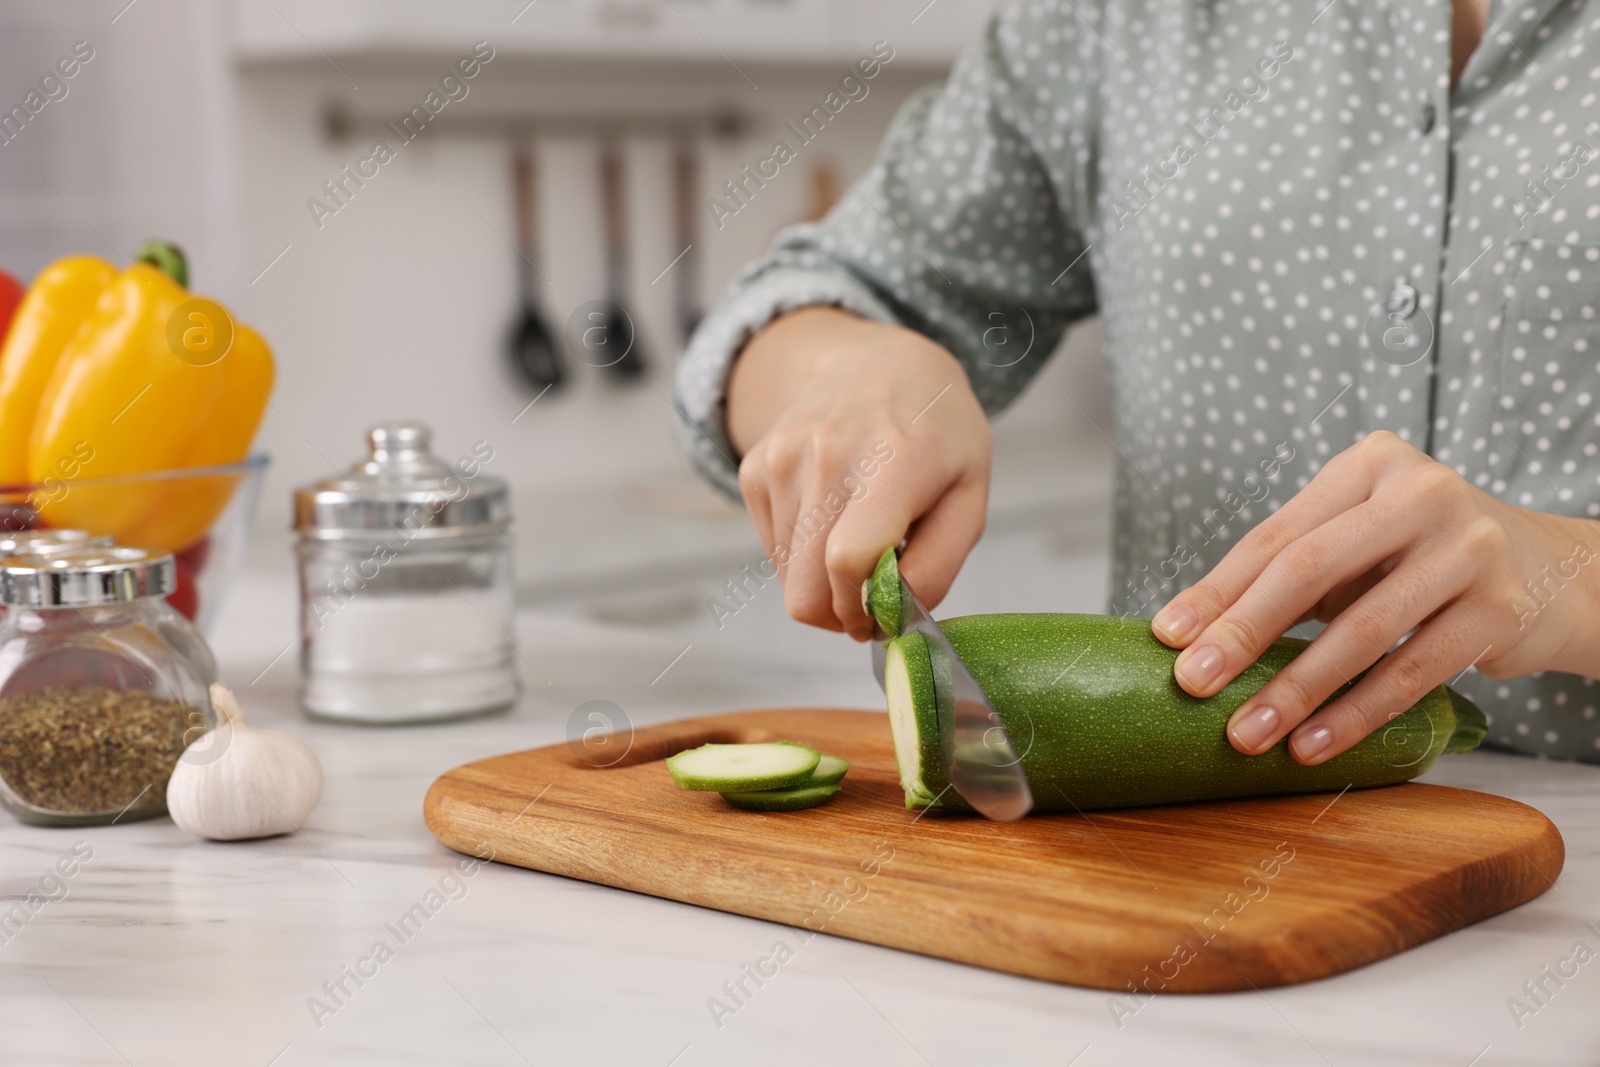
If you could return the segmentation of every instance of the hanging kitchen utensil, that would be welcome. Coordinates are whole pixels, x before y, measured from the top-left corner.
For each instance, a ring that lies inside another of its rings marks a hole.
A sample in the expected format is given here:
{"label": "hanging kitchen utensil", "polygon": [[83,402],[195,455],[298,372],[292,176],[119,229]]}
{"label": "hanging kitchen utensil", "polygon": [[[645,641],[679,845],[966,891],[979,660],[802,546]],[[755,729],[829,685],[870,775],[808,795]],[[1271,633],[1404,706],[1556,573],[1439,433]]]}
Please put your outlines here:
{"label": "hanging kitchen utensil", "polygon": [[564,361],[542,316],[535,286],[544,278],[537,265],[538,246],[537,235],[538,192],[534,157],[527,145],[519,145],[513,153],[513,191],[516,217],[520,307],[509,335],[508,352],[518,375],[536,391],[562,385],[566,375]]}
{"label": "hanging kitchen utensil", "polygon": [[606,361],[595,361],[619,380],[636,380],[643,376],[647,362],[640,350],[634,320],[625,307],[626,281],[629,243],[624,190],[624,167],[620,144],[608,139],[601,148],[600,165],[605,237],[606,305],[602,313]]}
{"label": "hanging kitchen utensil", "polygon": [[679,323],[685,342],[693,334],[702,316],[699,300],[698,285],[699,281],[698,258],[695,248],[698,237],[696,197],[699,181],[697,146],[692,137],[686,137],[678,143],[674,161],[675,205],[677,244],[683,251],[675,269],[675,300]]}

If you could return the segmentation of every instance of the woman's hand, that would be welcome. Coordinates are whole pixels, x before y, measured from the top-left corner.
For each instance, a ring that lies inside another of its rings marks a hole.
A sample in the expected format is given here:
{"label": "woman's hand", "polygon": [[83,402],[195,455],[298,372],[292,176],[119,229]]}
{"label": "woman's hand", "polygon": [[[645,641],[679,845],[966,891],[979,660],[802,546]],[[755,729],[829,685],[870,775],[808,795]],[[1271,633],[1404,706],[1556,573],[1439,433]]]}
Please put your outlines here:
{"label": "woman's hand", "polygon": [[782,577],[787,607],[794,619],[867,640],[873,626],[862,609],[860,588],[884,549],[909,538],[900,568],[930,607],[942,599],[984,528],[991,458],[989,426],[962,367],[948,351],[914,331],[873,322],[834,308],[806,308],[781,317],[751,340],[735,364],[729,386],[728,421],[733,442],[744,454],[739,471],[742,493],[763,545]]}
{"label": "woman's hand", "polygon": [[[1305,652],[1235,711],[1227,729],[1232,746],[1246,754],[1261,754],[1289,733],[1291,754],[1304,765],[1325,762],[1405,710],[1428,691],[1474,664],[1490,677],[1510,677],[1548,669],[1600,674],[1600,639],[1595,629],[1600,603],[1600,525],[1531,511],[1494,499],[1394,435],[1380,431],[1335,457],[1304,489],[1244,537],[1202,582],[1176,596],[1154,618],[1155,634],[1170,646],[1184,649],[1175,666],[1180,687],[1198,698],[1214,695],[1297,622],[1315,618],[1330,624]],[[1323,709],[1316,709],[1331,693],[1370,667],[1357,686]]]}

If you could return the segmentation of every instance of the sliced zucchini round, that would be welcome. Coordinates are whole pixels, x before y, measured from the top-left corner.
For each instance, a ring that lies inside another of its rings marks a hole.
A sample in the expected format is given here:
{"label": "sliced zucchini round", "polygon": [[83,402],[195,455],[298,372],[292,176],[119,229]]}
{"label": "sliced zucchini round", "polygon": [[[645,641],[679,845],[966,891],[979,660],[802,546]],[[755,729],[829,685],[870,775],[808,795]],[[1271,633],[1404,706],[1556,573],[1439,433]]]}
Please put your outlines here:
{"label": "sliced zucchini round", "polygon": [[809,778],[803,784],[807,786],[822,785],[836,785],[842,781],[851,765],[841,757],[823,754]]}
{"label": "sliced zucchini round", "polygon": [[768,742],[743,744],[708,744],[678,753],[665,761],[676,783],[682,788],[695,791],[744,792],[794,787],[806,782],[822,759],[818,750],[791,742]]}
{"label": "sliced zucchini round", "polygon": [[744,810],[768,812],[797,811],[824,804],[840,791],[840,785],[827,783],[792,788],[758,791],[722,792],[724,799],[733,806]]}

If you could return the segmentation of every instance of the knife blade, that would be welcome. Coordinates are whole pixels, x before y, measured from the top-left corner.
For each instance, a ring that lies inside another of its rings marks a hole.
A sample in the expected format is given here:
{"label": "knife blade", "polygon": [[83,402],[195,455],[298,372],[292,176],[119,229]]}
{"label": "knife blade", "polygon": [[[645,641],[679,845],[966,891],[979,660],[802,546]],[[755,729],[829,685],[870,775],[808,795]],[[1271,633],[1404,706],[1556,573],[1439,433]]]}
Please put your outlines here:
{"label": "knife blade", "polygon": [[[1034,803],[1019,758],[1004,725],[986,695],[907,582],[901,577],[901,632],[917,631],[925,635],[933,668],[939,721],[941,759],[951,786],[982,815],[994,821],[1012,822],[1026,815]],[[886,638],[876,625],[871,654],[874,676],[883,688]]]}

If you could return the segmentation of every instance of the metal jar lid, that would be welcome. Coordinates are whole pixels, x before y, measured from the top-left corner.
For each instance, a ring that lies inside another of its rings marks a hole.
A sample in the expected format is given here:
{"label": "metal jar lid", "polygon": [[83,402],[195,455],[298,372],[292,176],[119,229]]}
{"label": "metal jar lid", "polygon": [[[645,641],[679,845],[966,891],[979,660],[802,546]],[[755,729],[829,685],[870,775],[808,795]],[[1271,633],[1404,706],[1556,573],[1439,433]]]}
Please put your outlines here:
{"label": "metal jar lid", "polygon": [[139,598],[170,595],[177,587],[176,565],[172,554],[157,554],[144,549],[109,546],[84,546],[49,554],[18,555],[0,559],[0,600],[9,605],[31,607],[82,607],[128,602]]}
{"label": "metal jar lid", "polygon": [[99,547],[110,546],[114,543],[111,537],[103,535],[95,535],[85,530],[42,528],[0,534],[0,557],[36,554],[54,554],[80,547]]}
{"label": "metal jar lid", "polygon": [[429,428],[420,422],[402,421],[379,425],[368,431],[369,456],[342,475],[296,489],[294,529],[305,539],[329,539],[394,535],[407,539],[428,539],[488,532],[506,527],[510,519],[509,491],[505,481],[475,470],[472,474],[456,470],[432,455]]}

